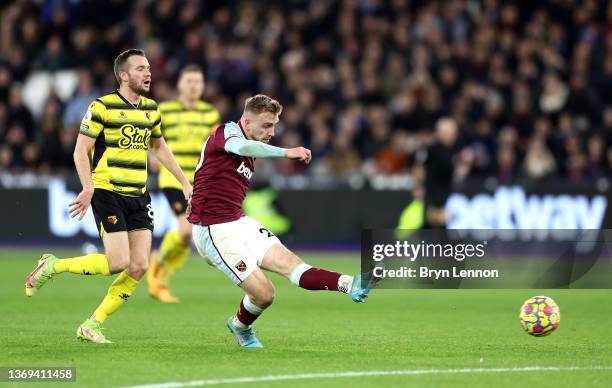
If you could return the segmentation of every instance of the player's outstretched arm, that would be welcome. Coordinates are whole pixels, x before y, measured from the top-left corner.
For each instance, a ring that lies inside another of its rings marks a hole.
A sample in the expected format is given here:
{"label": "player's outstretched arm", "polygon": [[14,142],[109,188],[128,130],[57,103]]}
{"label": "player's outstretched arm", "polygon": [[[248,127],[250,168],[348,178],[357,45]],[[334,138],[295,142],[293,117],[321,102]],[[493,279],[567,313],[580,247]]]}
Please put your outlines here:
{"label": "player's outstretched arm", "polygon": [[293,160],[297,160],[302,161],[306,164],[307,164],[311,161],[312,155],[311,157],[311,152],[309,149],[302,147],[294,147],[296,148],[291,148],[286,150],[285,157],[288,159]]}
{"label": "player's outstretched arm", "polygon": [[77,172],[82,186],[82,190],[74,201],[69,204],[69,213],[72,218],[76,217],[80,220],[84,217],[90,205],[94,190],[91,174],[90,158],[89,155],[95,143],[96,139],[79,133],[77,140],[73,156]]}
{"label": "player's outstretched arm", "polygon": [[189,181],[178,164],[163,137],[155,138],[151,136],[150,142],[152,151],[154,155],[161,163],[165,167],[175,176],[182,186],[185,199],[189,201],[192,193],[192,187]]}
{"label": "player's outstretched arm", "polygon": [[260,158],[284,158],[303,161],[307,164],[310,162],[311,156],[311,151],[303,147],[299,147],[288,149],[272,146],[262,142],[253,140],[249,140],[238,137],[231,137],[226,141],[225,148],[227,152],[242,156]]}

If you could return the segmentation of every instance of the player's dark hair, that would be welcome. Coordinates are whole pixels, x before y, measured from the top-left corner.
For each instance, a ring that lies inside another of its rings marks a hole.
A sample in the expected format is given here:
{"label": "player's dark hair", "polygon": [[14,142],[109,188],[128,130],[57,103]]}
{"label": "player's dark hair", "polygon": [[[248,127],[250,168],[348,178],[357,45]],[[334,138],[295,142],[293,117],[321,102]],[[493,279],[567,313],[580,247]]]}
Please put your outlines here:
{"label": "player's dark hair", "polygon": [[189,64],[182,68],[179,74],[179,80],[184,74],[188,73],[192,73],[194,72],[202,74],[204,73],[202,67],[198,65],[193,64]]}
{"label": "player's dark hair", "polygon": [[117,56],[114,61],[114,71],[117,81],[121,83],[119,75],[121,71],[125,71],[125,65],[128,59],[132,56],[141,56],[146,57],[144,50],[140,49],[128,49]]}
{"label": "player's dark hair", "polygon": [[281,113],[283,108],[281,104],[276,100],[266,95],[259,94],[254,96],[247,98],[245,105],[245,112],[249,112],[253,113],[258,114],[265,112],[269,112],[277,115]]}

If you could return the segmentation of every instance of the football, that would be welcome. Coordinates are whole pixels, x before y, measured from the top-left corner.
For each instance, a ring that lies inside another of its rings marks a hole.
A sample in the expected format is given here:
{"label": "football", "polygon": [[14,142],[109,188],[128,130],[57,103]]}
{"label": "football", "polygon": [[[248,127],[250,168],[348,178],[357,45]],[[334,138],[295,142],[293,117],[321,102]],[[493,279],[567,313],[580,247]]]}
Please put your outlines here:
{"label": "football", "polygon": [[534,296],[525,301],[521,307],[519,316],[520,324],[524,331],[533,336],[540,337],[549,335],[557,329],[560,323],[560,311],[558,306],[552,298],[545,296]]}

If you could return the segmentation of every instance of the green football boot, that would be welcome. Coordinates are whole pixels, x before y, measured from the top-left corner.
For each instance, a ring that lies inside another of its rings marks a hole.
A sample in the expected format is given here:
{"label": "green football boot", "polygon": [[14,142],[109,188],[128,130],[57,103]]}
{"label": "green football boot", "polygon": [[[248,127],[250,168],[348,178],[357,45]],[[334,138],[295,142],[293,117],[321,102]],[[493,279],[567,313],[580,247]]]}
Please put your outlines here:
{"label": "green football boot", "polygon": [[38,262],[37,267],[26,277],[25,292],[28,297],[32,297],[54,274],[54,265],[59,259],[54,255],[46,253],[42,255]]}
{"label": "green football boot", "polygon": [[77,338],[84,341],[88,341],[93,342],[99,344],[113,343],[107,339],[102,332],[103,328],[101,327],[99,323],[91,319],[87,319],[86,321],[81,324],[78,328],[76,332]]}

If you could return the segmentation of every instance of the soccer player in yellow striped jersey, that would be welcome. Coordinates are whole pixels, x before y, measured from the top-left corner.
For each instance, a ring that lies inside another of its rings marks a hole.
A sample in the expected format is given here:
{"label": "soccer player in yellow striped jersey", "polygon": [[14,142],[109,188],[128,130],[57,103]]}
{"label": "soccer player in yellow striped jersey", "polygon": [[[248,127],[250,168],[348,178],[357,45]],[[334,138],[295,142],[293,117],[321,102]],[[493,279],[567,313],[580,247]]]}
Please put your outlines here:
{"label": "soccer player in yellow striped jersey", "polygon": [[75,166],[83,188],[77,197],[69,206],[70,216],[82,219],[91,204],[96,222],[105,247],[105,254],[94,254],[61,260],[51,254],[44,254],[33,271],[26,277],[26,294],[31,297],[51,278],[65,272],[83,275],[109,275],[119,273],[99,306],[91,316],[77,328],[77,338],[96,343],[109,343],[99,326],[128,299],[147,270],[153,230],[153,214],[150,197],[146,189],[147,173],[147,154],[150,147],[157,159],[179,180],[183,198],[190,198],[192,190],[190,182],[182,171],[162,136],[161,127],[161,115],[156,102],[142,95],[149,91],[151,79],[150,67],[143,50],[131,49],[122,53],[115,59],[114,72],[120,86],[117,91],[103,96],[92,102],[84,116],[74,152]]}
{"label": "soccer player in yellow striped jersey", "polygon": [[[167,101],[160,104],[162,133],[168,145],[172,151],[181,168],[192,184],[195,171],[203,145],[212,129],[220,123],[220,113],[210,104],[200,99],[204,90],[204,76],[200,67],[195,65],[188,65],[181,70],[177,84],[178,96],[176,100]],[[192,233],[192,226],[186,219],[185,213],[187,204],[181,192],[181,185],[169,171],[164,166],[160,167],[158,185],[166,197],[171,208],[175,214],[178,222],[178,230],[168,231],[163,237],[159,252],[154,251],[151,256],[150,263],[150,268],[147,274],[149,293],[160,301],[169,303],[178,302],[178,298],[173,295],[170,289],[170,281],[173,276],[184,264],[191,250],[190,246]]]}

